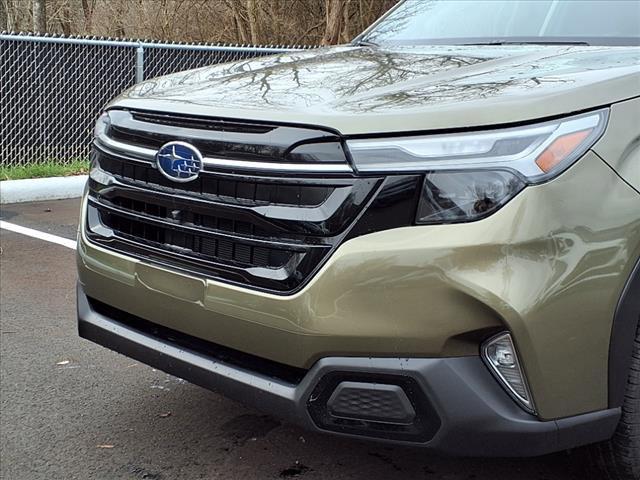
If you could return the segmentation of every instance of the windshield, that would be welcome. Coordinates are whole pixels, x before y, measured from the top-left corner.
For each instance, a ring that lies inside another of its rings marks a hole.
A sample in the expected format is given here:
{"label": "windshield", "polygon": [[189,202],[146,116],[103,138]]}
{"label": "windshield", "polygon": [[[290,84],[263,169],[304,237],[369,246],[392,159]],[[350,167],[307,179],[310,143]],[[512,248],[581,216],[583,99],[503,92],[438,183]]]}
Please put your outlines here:
{"label": "windshield", "polygon": [[594,45],[640,45],[640,0],[406,0],[364,34],[360,41],[379,44],[435,44],[532,43],[582,43]]}

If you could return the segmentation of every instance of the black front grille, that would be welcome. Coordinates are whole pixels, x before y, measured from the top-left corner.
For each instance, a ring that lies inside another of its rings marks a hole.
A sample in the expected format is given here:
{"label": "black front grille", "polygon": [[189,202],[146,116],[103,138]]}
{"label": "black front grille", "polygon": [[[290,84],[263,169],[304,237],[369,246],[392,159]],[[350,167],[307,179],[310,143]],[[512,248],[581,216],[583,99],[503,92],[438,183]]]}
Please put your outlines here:
{"label": "black front grille", "polygon": [[[359,178],[353,175],[321,177],[303,173],[298,175],[233,171],[202,171],[196,180],[185,183],[173,182],[158,171],[154,162],[127,156],[126,152],[113,152],[98,142],[93,149],[86,225],[88,238],[102,246],[172,268],[276,293],[290,293],[301,287],[345,237],[381,183],[382,178]],[[136,136],[118,139],[130,145],[144,146],[155,141],[158,127],[175,126],[177,132],[187,128],[192,136],[201,130],[214,150],[218,140],[226,144],[231,134],[239,145],[244,137],[248,143],[267,143],[268,139],[287,140],[291,145],[281,144],[262,150],[275,152],[270,161],[285,161],[276,156],[308,138],[327,136],[326,132],[301,129],[298,139],[295,127],[259,128],[255,125],[145,112],[121,112],[113,117],[130,123],[135,121]],[[346,163],[346,158],[342,157],[332,161]]]}
{"label": "black front grille", "polygon": [[[236,203],[213,202],[192,196],[184,197],[163,192],[132,187],[125,179],[110,175],[110,185],[103,185],[90,178],[90,190],[87,210],[87,233],[90,239],[112,249],[147,259],[167,266],[262,289],[283,292],[295,290],[305,280],[331,250],[331,238],[321,237],[314,233],[298,233],[295,228],[287,228],[287,224],[295,225],[299,231],[304,231],[304,222],[296,225],[294,220],[285,221],[269,218],[260,211],[264,206],[240,206]],[[96,152],[94,164],[100,165],[100,154]]]}

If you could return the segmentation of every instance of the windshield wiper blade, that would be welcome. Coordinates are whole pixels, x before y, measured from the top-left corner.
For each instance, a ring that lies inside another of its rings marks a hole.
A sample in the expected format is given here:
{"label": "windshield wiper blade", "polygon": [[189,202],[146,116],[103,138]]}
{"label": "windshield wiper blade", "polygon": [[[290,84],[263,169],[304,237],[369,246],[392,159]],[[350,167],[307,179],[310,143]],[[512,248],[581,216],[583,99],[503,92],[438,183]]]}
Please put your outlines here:
{"label": "windshield wiper blade", "polygon": [[375,47],[379,47],[379,44],[376,43],[371,41],[365,40],[359,40],[352,45],[356,46]]}
{"label": "windshield wiper blade", "polygon": [[555,45],[586,46],[590,46],[589,42],[581,41],[546,41],[542,40],[528,41],[506,41],[498,40],[496,41],[492,41],[472,43],[464,43],[463,45],[477,46],[490,45],[499,45],[497,46],[506,45]]}

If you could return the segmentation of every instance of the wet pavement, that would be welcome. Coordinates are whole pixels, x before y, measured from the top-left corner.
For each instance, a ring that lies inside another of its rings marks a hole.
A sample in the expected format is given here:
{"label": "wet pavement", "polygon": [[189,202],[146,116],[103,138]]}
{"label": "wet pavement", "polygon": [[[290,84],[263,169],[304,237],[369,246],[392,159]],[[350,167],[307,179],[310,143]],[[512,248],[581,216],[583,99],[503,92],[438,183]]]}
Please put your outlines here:
{"label": "wet pavement", "polygon": [[[312,434],[78,338],[75,321],[75,252],[71,249],[1,229],[0,240],[0,479],[281,479],[285,478],[342,480],[471,479],[479,480],[598,479],[600,475],[587,469],[584,452],[563,453],[532,459],[487,459],[443,458],[415,449],[397,448]],[[78,199],[2,206],[0,218],[6,221],[72,239],[75,235],[79,206]]]}

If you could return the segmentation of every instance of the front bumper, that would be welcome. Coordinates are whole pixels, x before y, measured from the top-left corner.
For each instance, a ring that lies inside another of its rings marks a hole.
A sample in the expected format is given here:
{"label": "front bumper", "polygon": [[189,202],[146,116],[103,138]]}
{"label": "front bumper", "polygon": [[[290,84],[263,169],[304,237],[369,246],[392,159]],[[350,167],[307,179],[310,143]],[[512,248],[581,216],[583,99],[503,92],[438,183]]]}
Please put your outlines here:
{"label": "front bumper", "polygon": [[549,183],[527,188],[491,217],[472,223],[399,228],[360,236],[342,244],[302,290],[293,295],[273,295],[187,274],[115,252],[89,242],[81,228],[78,252],[79,280],[88,296],[159,325],[268,360],[307,370],[326,357],[382,357],[437,358],[478,356],[480,343],[495,333],[508,330],[514,338],[540,419],[553,420],[608,408],[607,368],[612,321],[619,295],[640,252],[640,197],[594,154],[589,153],[564,174]]}
{"label": "front bumper", "polygon": [[[331,357],[318,361],[295,383],[268,376],[193,350],[130,325],[123,318],[113,318],[97,311],[79,285],[78,290],[78,327],[81,336],[125,355],[251,406],[298,424],[310,430],[327,431],[340,435],[377,438],[385,437],[374,432],[370,435],[364,430],[358,433],[346,426],[322,425],[311,412],[333,392],[321,392],[328,378],[335,376],[363,381],[388,378],[390,382],[401,384],[415,409],[417,422],[424,427],[420,440],[397,438],[393,442],[424,447],[444,453],[469,456],[530,456],[543,454],[607,439],[613,434],[620,415],[619,409],[606,410],[553,421],[541,421],[518,408],[495,381],[477,356],[431,359]],[[403,379],[409,379],[413,388],[407,388]],[[420,399],[424,399],[426,408],[419,408]]]}

